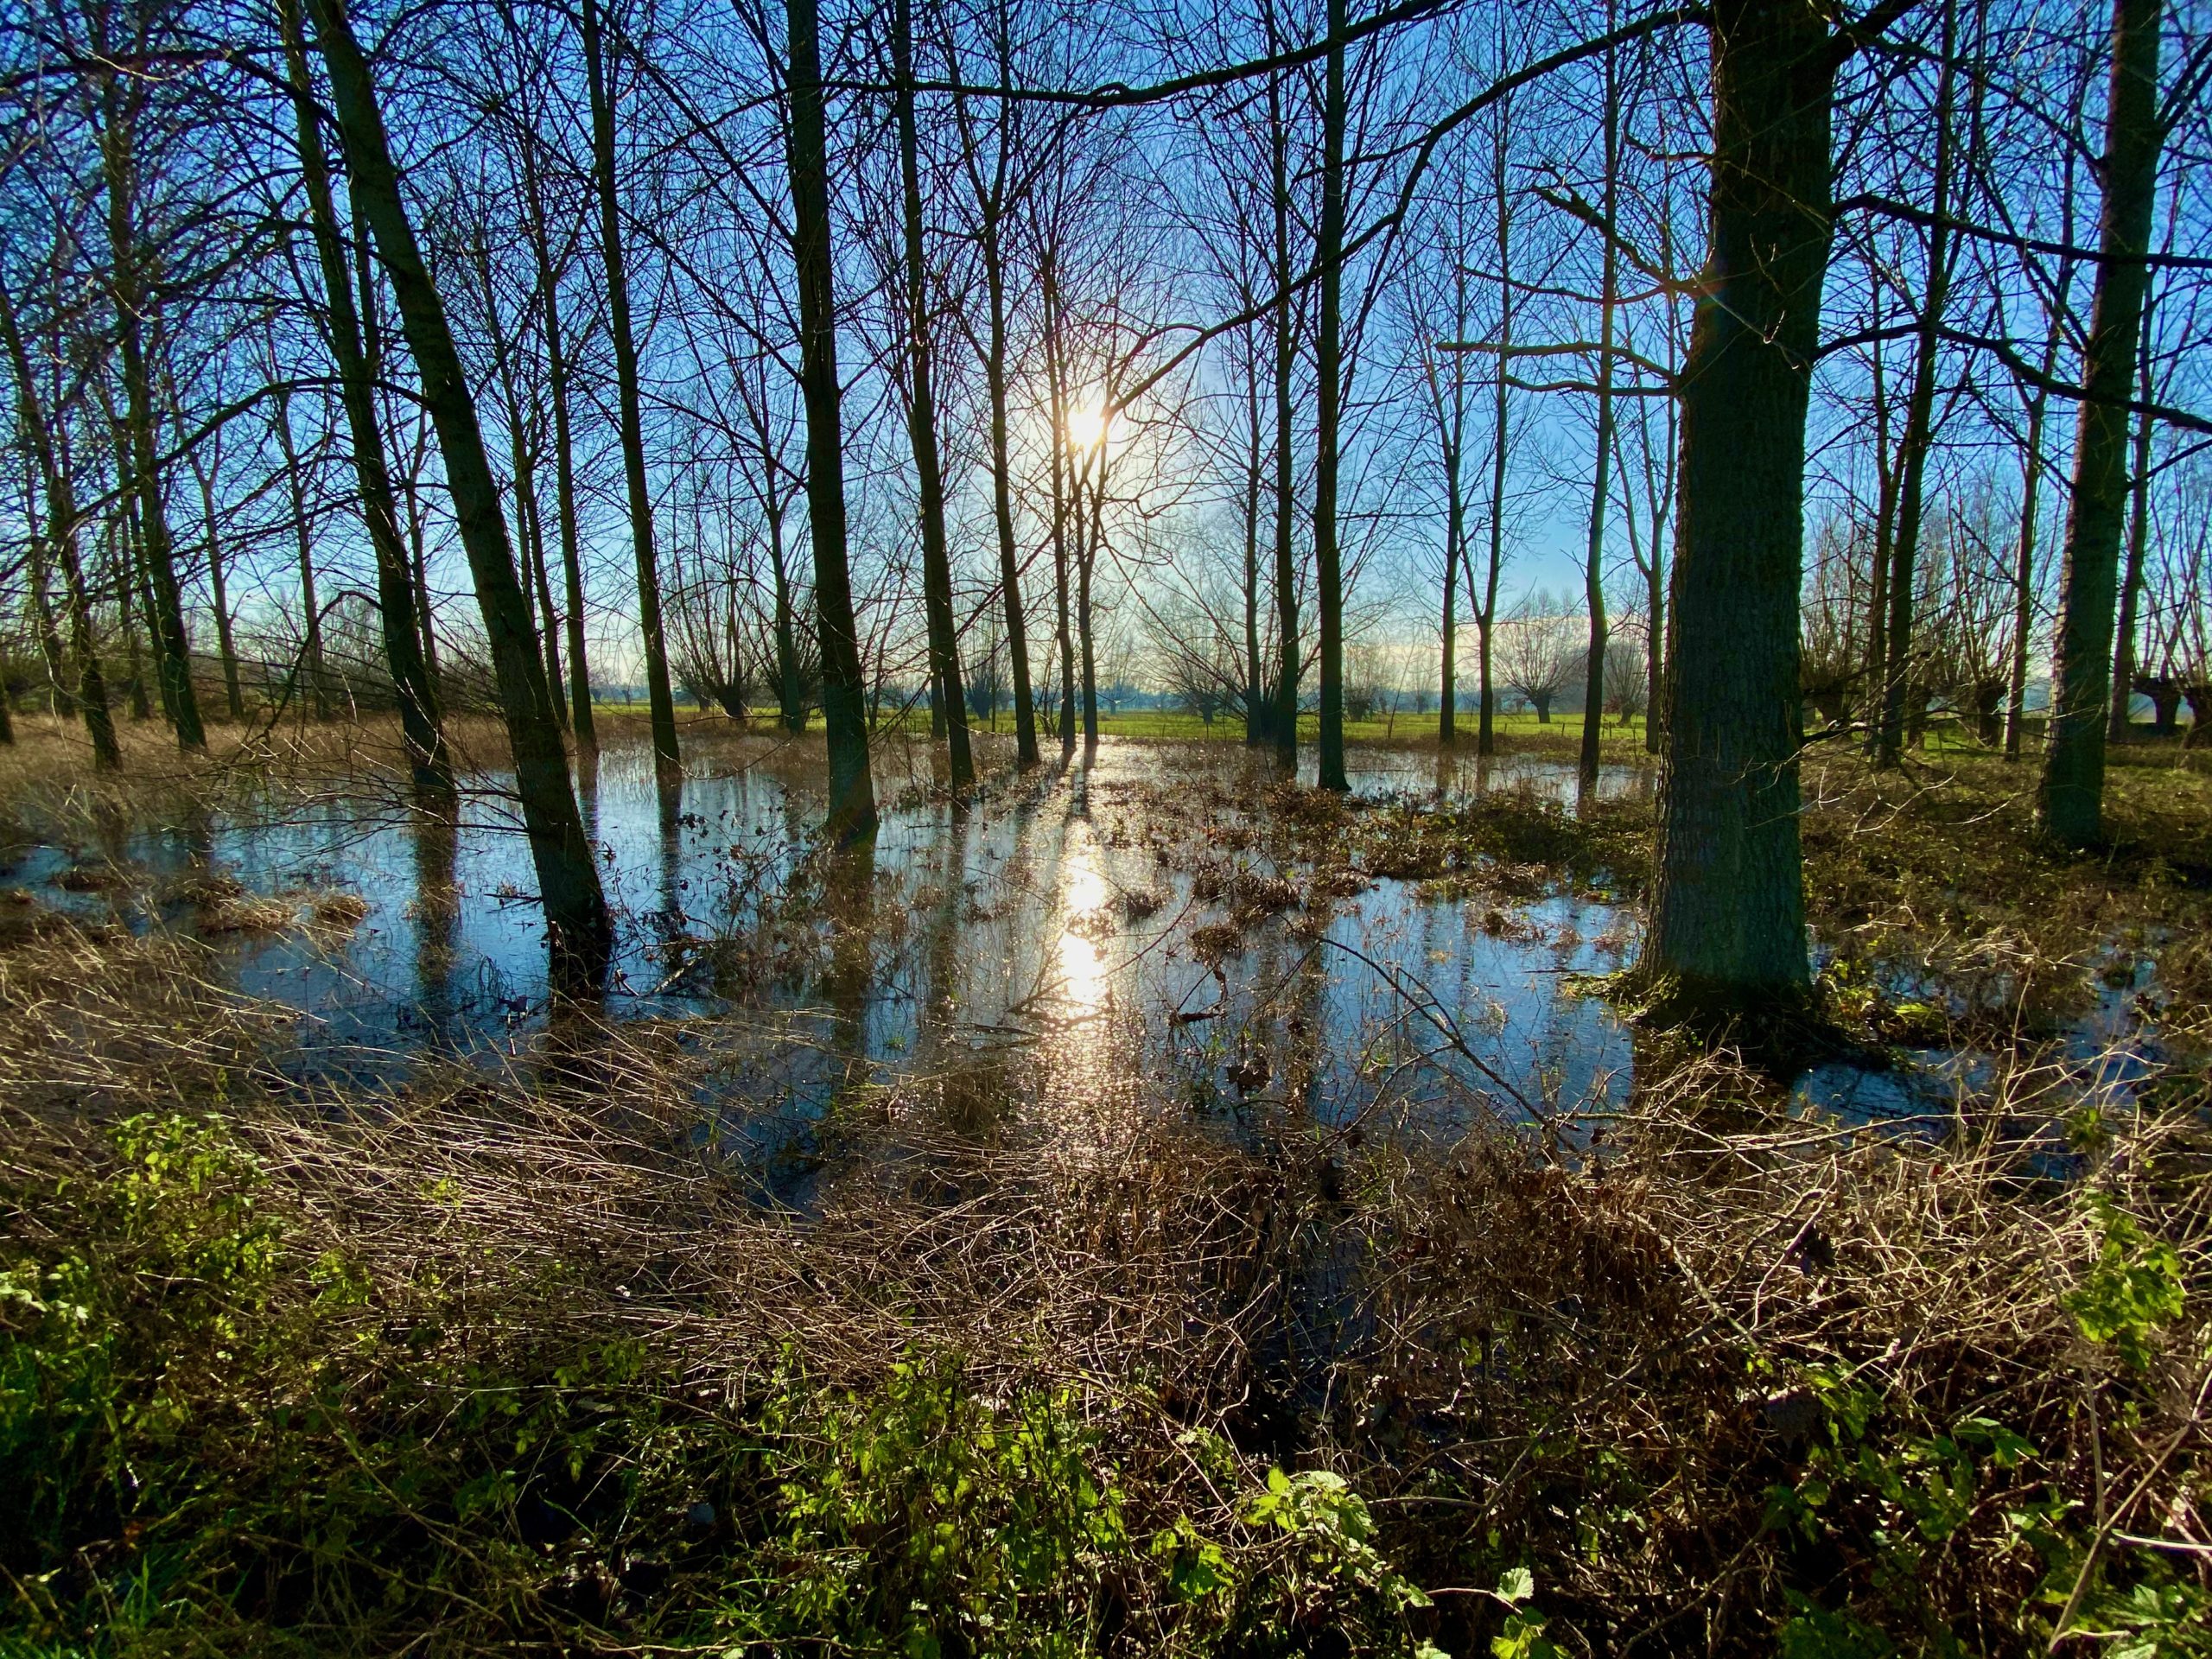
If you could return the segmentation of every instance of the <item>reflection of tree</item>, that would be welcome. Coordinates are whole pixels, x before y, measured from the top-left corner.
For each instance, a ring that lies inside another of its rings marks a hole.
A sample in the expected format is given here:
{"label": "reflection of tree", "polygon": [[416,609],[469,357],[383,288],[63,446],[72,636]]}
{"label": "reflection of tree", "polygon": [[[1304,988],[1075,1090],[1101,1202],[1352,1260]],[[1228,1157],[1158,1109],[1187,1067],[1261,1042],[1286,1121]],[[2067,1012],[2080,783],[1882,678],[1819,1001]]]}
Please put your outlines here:
{"label": "reflection of tree", "polygon": [[434,1031],[444,1032],[455,1018],[452,984],[459,910],[455,869],[458,828],[449,815],[423,813],[414,818],[415,899],[410,907],[416,938],[415,964],[416,991],[423,1017]]}

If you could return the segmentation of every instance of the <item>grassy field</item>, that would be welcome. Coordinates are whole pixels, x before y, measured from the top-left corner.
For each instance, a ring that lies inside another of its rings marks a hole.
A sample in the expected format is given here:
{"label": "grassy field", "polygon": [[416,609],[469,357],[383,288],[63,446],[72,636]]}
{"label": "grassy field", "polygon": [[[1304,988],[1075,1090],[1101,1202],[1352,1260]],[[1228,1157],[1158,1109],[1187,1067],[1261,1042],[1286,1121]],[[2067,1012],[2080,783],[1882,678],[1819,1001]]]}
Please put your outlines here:
{"label": "grassy field", "polygon": [[[1242,742],[1245,732],[1242,718],[1226,714],[1208,721],[1182,710],[1149,709],[1110,712],[1102,709],[1099,723],[1102,736],[1167,741]],[[1577,748],[1582,725],[1580,713],[1558,714],[1547,722],[1526,709],[1495,715],[1493,728],[1500,741],[1513,748]],[[1355,744],[1420,745],[1434,741],[1437,717],[1433,709],[1345,721],[1345,740]],[[1985,754],[1990,753],[1958,719],[1941,718],[1929,721],[1921,748],[1929,754]],[[1608,756],[1626,761],[1646,751],[1645,717],[1637,715],[1624,720],[1608,715],[1602,725],[1602,743]],[[926,711],[910,708],[902,717],[887,716],[877,728],[920,734],[927,730]],[[645,716],[649,711],[643,702],[602,701],[594,705],[601,713],[619,717]],[[1014,728],[1011,710],[1002,710],[995,719],[974,721],[973,729],[1012,737]],[[1300,717],[1300,743],[1310,746],[1319,741],[1319,715],[1309,711]],[[1476,729],[1475,715],[1463,709],[1459,715],[1459,742],[1471,747]],[[2141,752],[2155,753],[2178,747],[2173,740],[2152,740],[2142,728],[2136,747]],[[721,720],[720,714],[679,708],[679,721]],[[772,709],[752,709],[749,724],[764,728],[776,718]],[[2028,740],[2032,747],[2041,743],[2041,721],[2031,718]],[[823,724],[818,711],[809,717],[809,730],[820,731]]]}
{"label": "grassy field", "polygon": [[[1101,735],[1153,741],[1241,742],[1245,731],[1241,718],[1224,715],[1209,722],[1185,711],[1147,709],[1112,713],[1101,709]],[[1437,717],[1433,712],[1346,721],[1347,742],[1382,744],[1433,741]],[[1493,726],[1499,736],[1522,743],[1578,743],[1580,731],[1580,716],[1556,716],[1548,722],[1540,721],[1533,713],[1523,711],[1497,715]],[[1641,749],[1643,742],[1643,722],[1640,716],[1624,723],[1608,716],[1603,731],[1607,748]],[[886,719],[880,727],[919,733],[927,730],[926,711],[910,709],[902,719]],[[995,719],[974,721],[972,729],[1012,736],[1015,728],[1011,711],[1002,711]],[[594,706],[598,712],[621,716],[643,716],[649,712],[644,702],[600,702]],[[1300,717],[1300,741],[1309,745],[1319,741],[1319,715],[1308,712]],[[1460,742],[1471,745],[1476,727],[1471,715],[1461,714]],[[775,719],[772,709],[753,709],[750,722],[765,728]],[[679,708],[679,720],[721,718],[718,714]],[[810,716],[809,730],[823,729],[819,712]]]}

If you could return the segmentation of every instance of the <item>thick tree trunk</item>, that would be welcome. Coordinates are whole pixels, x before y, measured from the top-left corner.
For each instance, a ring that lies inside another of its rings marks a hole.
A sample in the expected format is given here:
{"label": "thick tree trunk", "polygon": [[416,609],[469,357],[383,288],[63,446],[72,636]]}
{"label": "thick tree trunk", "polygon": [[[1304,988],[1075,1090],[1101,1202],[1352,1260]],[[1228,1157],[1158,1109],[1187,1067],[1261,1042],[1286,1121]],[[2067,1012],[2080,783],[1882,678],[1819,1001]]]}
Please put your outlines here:
{"label": "thick tree trunk", "polygon": [[1328,27],[1332,42],[1325,64],[1323,130],[1322,199],[1316,250],[1320,275],[1316,354],[1317,404],[1314,512],[1314,536],[1319,643],[1319,787],[1340,791],[1350,789],[1344,759],[1343,663],[1343,587],[1338,516],[1341,413],[1344,396],[1341,321],[1347,107],[1342,35],[1347,27],[1347,0],[1328,0]]}
{"label": "thick tree trunk", "polygon": [[680,775],[681,761],[665,646],[662,607],[642,433],[641,397],[621,236],[610,67],[603,55],[596,0],[582,0],[582,22],[593,133],[594,172],[609,304],[609,326],[617,370],[619,426],[639,592],[640,625],[657,774],[666,779]]}
{"label": "thick tree trunk", "polygon": [[1838,49],[1814,0],[1720,0],[1712,21],[1714,109],[1710,211],[1712,244],[1681,380],[1681,532],[1673,582],[1667,752],[1662,767],[1656,882],[1643,970],[1695,1001],[1730,1007],[1802,998],[1808,984],[1799,823],[1800,644],[1804,431],[1831,230],[1830,121]]}
{"label": "thick tree trunk", "polygon": [[371,320],[355,308],[353,282],[372,293],[372,275],[365,264],[358,272],[349,271],[346,245],[330,188],[328,167],[311,90],[304,30],[296,0],[285,0],[283,10],[304,179],[323,283],[361,507],[374,557],[382,639],[397,700],[415,795],[426,806],[449,811],[455,795],[451,760],[444,739],[440,705],[423,650],[423,635],[408,550],[404,541],[376,403],[377,365],[368,329]]}
{"label": "thick tree trunk", "polygon": [[2127,497],[2128,400],[2147,283],[2146,261],[2162,134],[2158,105],[2162,0],[2115,0],[2112,70],[2106,134],[2100,253],[2075,445],[2075,474],[2065,540],[2052,667],[2052,699],[2039,795],[2040,817],[2046,831],[2063,842],[2084,847],[2100,839],[2119,553]]}
{"label": "thick tree trunk", "polygon": [[931,672],[940,690],[949,747],[950,787],[957,793],[973,787],[974,766],[954,613],[933,387],[933,345],[912,76],[911,0],[893,0],[893,71],[902,193],[909,380],[909,437],[916,467],[923,559],[924,598]]}
{"label": "thick tree trunk", "polygon": [[790,0],[787,9],[788,79],[791,118],[787,162],[793,201],[793,255],[798,289],[804,397],[807,416],[808,497],[815,571],[815,602],[822,653],[823,695],[830,768],[829,827],[834,838],[846,843],[873,836],[878,819],[868,761],[866,696],[850,586],[842,443],[841,392],[838,378],[824,103],[821,82],[817,0]]}
{"label": "thick tree trunk", "polygon": [[446,314],[406,215],[367,64],[338,0],[308,0],[319,48],[327,67],[356,207],[370,226],[397,300],[401,321],[416,364],[423,401],[435,426],[456,518],[478,595],[516,772],[520,802],[547,920],[553,984],[563,990],[581,990],[601,982],[611,952],[612,928],[596,866],[571,787],[567,760],[510,549],[497,491]]}

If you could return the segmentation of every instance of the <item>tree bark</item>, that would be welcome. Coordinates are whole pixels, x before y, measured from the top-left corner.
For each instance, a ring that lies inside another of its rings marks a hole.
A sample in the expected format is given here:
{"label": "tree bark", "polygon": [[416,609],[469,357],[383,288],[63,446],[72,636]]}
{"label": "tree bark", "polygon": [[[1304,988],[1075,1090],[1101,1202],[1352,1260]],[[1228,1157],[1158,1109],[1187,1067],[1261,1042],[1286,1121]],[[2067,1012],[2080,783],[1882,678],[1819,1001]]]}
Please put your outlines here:
{"label": "tree bark", "polygon": [[1346,0],[1328,0],[1328,26],[1332,44],[1325,64],[1323,130],[1322,199],[1316,251],[1320,273],[1316,353],[1317,393],[1314,529],[1319,646],[1319,787],[1341,791],[1350,789],[1344,755],[1343,664],[1343,595],[1338,516],[1341,410],[1344,396],[1341,322],[1347,108],[1342,35],[1348,25]]}
{"label": "tree bark", "polygon": [[[1274,578],[1280,647],[1274,736],[1278,765],[1294,776],[1297,760],[1300,664],[1295,535],[1294,383],[1296,347],[1288,129],[1280,78],[1270,78],[1268,89],[1274,238],[1272,245],[1278,301],[1274,314],[1275,428]],[[1274,10],[1268,11],[1269,50],[1275,50],[1276,35]]]}
{"label": "tree bark", "polygon": [[957,793],[973,787],[974,768],[952,596],[933,385],[933,345],[922,205],[913,79],[911,0],[893,0],[893,73],[902,192],[909,368],[909,437],[916,467],[923,560],[924,599],[931,671],[941,691],[950,755],[950,785]]}
{"label": "tree bark", "polygon": [[1941,331],[1952,272],[1949,223],[1954,140],[1951,111],[1955,78],[1956,5],[1947,0],[1942,28],[1932,186],[1935,215],[1929,232],[1926,289],[1916,322],[1915,360],[1898,462],[1897,528],[1890,555],[1878,731],[1874,763],[1882,768],[1899,765],[1905,743],[1907,681],[1919,671],[1913,662],[1914,589],[1923,512],[1926,459],[1933,440],[1934,404]]}
{"label": "tree bark", "polygon": [[[1497,619],[1497,590],[1503,556],[1503,537],[1510,450],[1510,366],[1515,310],[1510,237],[1512,217],[1508,175],[1510,104],[1500,103],[1493,149],[1494,211],[1498,266],[1500,319],[1494,388],[1493,444],[1487,560],[1484,600],[1475,609],[1478,634],[1478,755],[1489,756],[1495,753],[1494,628]],[[1474,575],[1471,563],[1468,577],[1471,587]]]}
{"label": "tree bark", "polygon": [[664,640],[661,594],[655,552],[652,503],[644,454],[640,389],[622,243],[609,67],[602,51],[596,0],[582,0],[582,25],[592,124],[594,168],[609,304],[609,325],[617,370],[619,426],[638,582],[640,624],[657,775],[665,780],[680,775],[681,761]]}
{"label": "tree bark", "polygon": [[[2030,645],[2034,620],[2034,570],[2038,528],[2043,431],[2049,394],[2040,385],[2030,391],[2022,459],[2023,499],[2013,575],[2013,625],[2004,738],[2004,754],[2009,763],[2021,759],[2024,731],[2025,695]],[[2055,368],[2063,332],[2064,308],[2054,303],[2042,367],[2046,379]]]}
{"label": "tree bark", "polygon": [[[1614,437],[1613,346],[1618,254],[1612,235],[1603,238],[1600,308],[1600,334],[1597,379],[1596,452],[1584,572],[1588,629],[1578,776],[1585,791],[1595,785],[1599,764],[1605,655],[1609,634],[1603,581],[1605,525]],[[1604,149],[1603,215],[1607,227],[1615,223],[1618,184],[1620,132],[1618,109],[1617,51],[1607,51],[1603,65]],[[1617,8],[1607,6],[1608,27],[1611,26]]]}
{"label": "tree bark", "polygon": [[435,427],[456,518],[482,613],[548,929],[551,982],[561,991],[582,991],[601,982],[612,949],[612,928],[591,844],[586,836],[505,531],[497,490],[446,313],[406,215],[369,68],[338,0],[308,0],[318,47],[327,68],[356,207],[370,226],[398,302],[401,322],[416,361],[423,398]]}
{"label": "tree bark", "polygon": [[2038,798],[2044,829],[2061,842],[2084,847],[2101,838],[2106,734],[2120,547],[2127,498],[2128,401],[2147,283],[2147,253],[2162,137],[2158,106],[2162,0],[2114,0],[2112,71],[2106,132],[2100,251],[2075,443],[2075,474],[2063,552],[2052,670],[2052,702]]}
{"label": "tree bark", "polygon": [[1071,520],[1079,505],[1079,492],[1071,487],[1072,467],[1068,460],[1066,394],[1059,346],[1060,314],[1056,253],[1049,245],[1043,251],[1039,269],[1050,431],[1052,511],[1051,537],[1054,560],[1057,642],[1060,684],[1059,734],[1064,757],[1072,753],[1076,739],[1075,658],[1071,613]]}
{"label": "tree bark", "polygon": [[10,295],[0,286],[0,346],[4,346],[16,384],[19,419],[34,453],[46,499],[47,536],[61,573],[71,626],[71,649],[76,671],[75,705],[92,741],[96,772],[118,771],[122,760],[110,709],[105,677],[92,624],[90,599],[78,549],[79,515],[67,468],[56,444],[49,415],[41,401]]}
{"label": "tree bark", "polygon": [[323,653],[321,610],[315,584],[308,502],[301,466],[289,423],[290,394],[281,391],[276,395],[273,426],[283,461],[292,511],[297,569],[303,608],[303,635],[301,665],[316,721],[327,722],[332,715]]}
{"label": "tree bark", "polygon": [[[205,733],[190,673],[190,649],[162,496],[152,394],[143,331],[149,308],[144,257],[135,219],[138,183],[135,108],[127,108],[119,70],[104,73],[100,85],[100,138],[119,353],[127,407],[128,478],[123,481],[137,501],[140,557],[152,588],[149,625],[153,631],[165,708],[173,721],[181,750],[205,750]],[[107,48],[103,29],[96,32],[96,50],[105,54]]]}
{"label": "tree bark", "polygon": [[[188,448],[186,454],[200,496],[211,596],[214,615],[219,664],[224,680],[227,717],[238,723],[245,719],[244,702],[231,613],[215,495],[214,468],[202,461],[197,448]],[[180,448],[185,448],[186,431],[183,410],[172,401],[172,412],[175,416]]]}
{"label": "tree bark", "polygon": [[531,235],[544,311],[549,395],[552,405],[556,508],[565,588],[569,688],[571,724],[579,748],[597,747],[585,629],[584,593],[580,559],[580,531],[575,486],[567,352],[558,302],[558,277],[552,264],[540,183],[534,162],[534,134],[524,139],[524,158]]}
{"label": "tree bark", "polygon": [[815,601],[822,654],[823,693],[830,770],[829,827],[833,837],[845,843],[872,836],[878,819],[868,761],[866,697],[851,593],[843,472],[824,102],[821,77],[817,0],[791,0],[786,8],[790,114],[788,164],[793,202],[793,254],[798,288],[802,355],[801,378],[807,419],[809,518],[815,566]]}
{"label": "tree bark", "polygon": [[1673,581],[1667,753],[1662,765],[1656,883],[1642,970],[1695,1004],[1729,1008],[1801,1000],[1808,987],[1799,822],[1800,626],[1805,424],[1831,232],[1830,123],[1839,51],[1814,0],[1719,0],[1711,25],[1714,106],[1708,253],[1682,378],[1680,536]]}
{"label": "tree bark", "polygon": [[[2147,414],[2136,418],[2133,448],[2130,490],[2131,502],[2124,574],[2120,585],[2112,681],[2108,741],[2118,744],[2132,737],[2132,707],[2136,679],[2136,638],[2139,602],[2145,582],[2148,538],[2152,426]],[[2154,388],[2150,340],[2152,304],[2146,301],[2140,330],[2139,379],[2142,400],[2150,403]]]}

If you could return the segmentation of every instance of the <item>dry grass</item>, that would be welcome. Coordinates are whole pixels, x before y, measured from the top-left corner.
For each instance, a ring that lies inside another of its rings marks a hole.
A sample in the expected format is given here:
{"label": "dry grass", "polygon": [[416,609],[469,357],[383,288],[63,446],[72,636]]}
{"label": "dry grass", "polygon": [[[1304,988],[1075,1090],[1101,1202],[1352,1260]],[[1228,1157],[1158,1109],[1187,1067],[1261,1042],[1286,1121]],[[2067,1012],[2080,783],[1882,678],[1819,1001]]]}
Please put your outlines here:
{"label": "dry grass", "polygon": [[[2203,778],[2116,773],[2114,853],[2094,861],[2045,849],[2026,835],[2020,779],[1993,762],[1876,780],[1841,761],[1811,772],[1810,882],[1824,938],[1859,957],[1909,957],[1954,987],[1993,962],[2011,976],[1963,993],[1944,1035],[2006,1038],[1922,1119],[1874,1128],[1802,1114],[1730,1057],[1643,1052],[1625,1108],[1577,1103],[1537,1125],[1490,1121],[1445,1150],[1276,1113],[1232,1146],[1164,1103],[1117,1097],[1046,1122],[1025,1109],[1040,1092],[1017,1058],[849,1090],[813,1133],[820,1169],[803,1211],[781,1205],[702,1122],[711,1064],[674,1027],[568,1017],[513,1061],[419,1062],[406,1085],[376,1090],[302,1084],[287,1070],[289,1020],[213,984],[200,944],[83,927],[18,900],[0,914],[0,1230],[17,1261],[92,1249],[54,1193],[89,1189],[113,1172],[103,1126],[137,1113],[216,1114],[256,1154],[302,1263],[342,1260],[365,1288],[325,1310],[302,1265],[276,1300],[314,1313],[334,1374],[363,1380],[476,1367],[445,1403],[457,1421],[502,1389],[517,1351],[635,1345],[659,1406],[734,1444],[772,1439],[759,1413],[794,1363],[823,1389],[880,1390],[913,1355],[958,1355],[965,1387],[988,1403],[1045,1390],[1097,1434],[1141,1540],[1186,1522],[1287,1611],[1266,1625],[1194,1613],[1141,1548],[1088,1579],[1096,1649],[1302,1651],[1428,1641],[1465,1655],[1502,1633],[1501,1575],[1531,1567],[1548,1640],[1584,1653],[2029,1652],[2066,1628],[2134,1631],[2153,1651],[2201,1652],[2212,1603],[2212,1517],[2202,1514],[2207,1401],[2208,1082],[2184,1063],[2125,1094],[2101,1083],[2101,1064],[2026,1029],[2037,984],[2079,984],[2119,938],[2185,996],[2203,982]],[[1629,830],[1504,802],[1451,825],[1290,792],[1255,810],[1187,798],[1161,860],[1205,870],[1255,912],[1386,858],[1428,880],[1592,880]],[[575,1601],[576,1583],[618,1580],[651,1515],[583,1537],[502,1601],[464,1572],[433,1622],[325,1629],[320,1646],[492,1646],[683,1651],[661,1618],[737,1568],[721,1534],[661,1589]],[[1394,1614],[1281,1586],[1294,1539],[1249,1519],[1270,1467],[1334,1471],[1366,1497],[1384,1554],[1435,1601]],[[417,1517],[435,1561],[488,1559],[520,1497],[474,1537],[444,1516]],[[97,814],[80,785],[0,778],[48,814]],[[132,785],[205,801],[222,756]],[[1268,874],[1252,858],[1351,846],[1318,874]],[[352,749],[305,745],[278,771],[332,777]],[[245,1388],[227,1432],[249,1441],[263,1402]],[[210,1624],[213,1646],[243,1651],[269,1633]],[[127,1557],[121,1516],[84,1559]],[[2167,1007],[2170,1029],[2202,1032],[2202,1004]]]}
{"label": "dry grass", "polygon": [[[1763,1082],[1719,1059],[1650,1065],[1630,1109],[1526,1128],[1490,1124],[1441,1158],[1285,1121],[1241,1150],[1148,1111],[1035,1135],[963,1132],[945,1076],[861,1093],[842,1109],[810,1211],[783,1211],[696,1134],[696,1065],[664,1030],[570,1024],[513,1067],[431,1067],[398,1091],[331,1100],[284,1081],[280,1023],[198,979],[192,949],[60,925],[0,951],[0,1007],[22,1037],[0,1061],[10,1192],[29,1196],[98,1166],[99,1122],[130,1111],[218,1109],[256,1153],[306,1245],[357,1262],[374,1290],[331,1334],[378,1352],[435,1308],[448,1341],[488,1355],[511,1331],[539,1341],[631,1340],[668,1359],[681,1389],[736,1414],[794,1351],[829,1384],[875,1388],[901,1356],[956,1351],[980,1395],[1061,1388],[1107,1438],[1147,1526],[1185,1516],[1226,1538],[1268,1465],[1338,1470],[1381,1516],[1389,1556],[1438,1597],[1412,1624],[1454,1653],[1478,1650],[1500,1611],[1484,1591],[1508,1567],[1532,1566],[1552,1636],[1576,1651],[1761,1652],[1807,1607],[1981,1653],[2035,1646],[2075,1579],[2100,1596],[2171,1557],[2132,1538],[2197,1549],[2206,1151],[2201,1091],[2085,1120],[2078,1078],[2025,1065],[1961,1096],[1945,1121],[1888,1133],[1789,1115]],[[2133,1216],[2178,1252],[2188,1306],[2146,1324],[2139,1366],[2088,1340],[2066,1306],[2106,1247],[2109,1212]],[[54,1248],[34,1205],[6,1218],[16,1249]],[[1198,1458],[1178,1438],[1195,1427],[1239,1449]],[[1999,1459],[1988,1425],[2034,1448]],[[1018,1068],[978,1085],[1018,1100]],[[1821,1489],[1797,1523],[1783,1498]]]}

